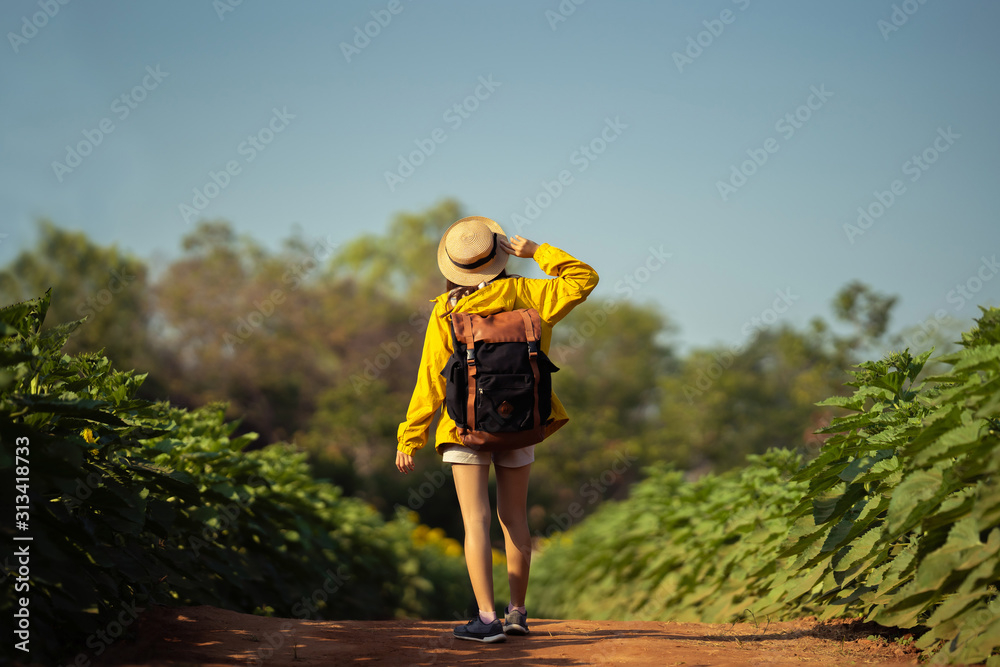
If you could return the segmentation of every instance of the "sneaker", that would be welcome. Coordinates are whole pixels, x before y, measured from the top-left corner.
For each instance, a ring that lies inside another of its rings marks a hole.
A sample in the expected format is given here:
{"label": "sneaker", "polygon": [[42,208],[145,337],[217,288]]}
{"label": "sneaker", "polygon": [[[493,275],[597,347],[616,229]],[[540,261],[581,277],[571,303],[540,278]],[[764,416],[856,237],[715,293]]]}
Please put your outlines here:
{"label": "sneaker", "polygon": [[513,609],[505,615],[503,626],[503,630],[506,634],[521,635],[526,635],[530,633],[527,622],[527,615],[521,613],[518,609]]}
{"label": "sneaker", "polygon": [[483,623],[477,615],[464,626],[458,626],[454,628],[454,634],[455,638],[488,643],[501,642],[507,640],[504,631],[504,627],[498,618],[491,623]]}

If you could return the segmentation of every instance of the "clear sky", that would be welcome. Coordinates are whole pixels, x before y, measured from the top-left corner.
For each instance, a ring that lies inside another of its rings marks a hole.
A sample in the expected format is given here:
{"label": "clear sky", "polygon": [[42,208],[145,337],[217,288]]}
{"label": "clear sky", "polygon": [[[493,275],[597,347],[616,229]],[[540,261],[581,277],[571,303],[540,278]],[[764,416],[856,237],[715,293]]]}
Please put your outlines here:
{"label": "clear sky", "polygon": [[149,2],[7,0],[0,9],[0,116],[3,120],[0,160],[0,263],[35,241],[35,220],[41,216],[147,258],[178,256],[180,239],[200,217],[229,219],[236,229],[272,246],[299,224],[305,237],[347,241],[366,230],[382,231],[395,212],[420,211],[447,196],[460,200],[468,213],[494,217],[509,233],[560,246],[595,266],[603,279],[594,295],[656,303],[679,325],[682,344],[741,343],[745,324],[785,296],[779,320],[801,325],[817,314],[829,317],[831,296],[852,278],[901,297],[895,327],[922,322],[939,310],[971,322],[975,303],[1000,304],[998,189],[1000,78],[1000,2],[919,0],[629,2],[556,0],[489,2],[412,0],[267,2],[252,0]]}

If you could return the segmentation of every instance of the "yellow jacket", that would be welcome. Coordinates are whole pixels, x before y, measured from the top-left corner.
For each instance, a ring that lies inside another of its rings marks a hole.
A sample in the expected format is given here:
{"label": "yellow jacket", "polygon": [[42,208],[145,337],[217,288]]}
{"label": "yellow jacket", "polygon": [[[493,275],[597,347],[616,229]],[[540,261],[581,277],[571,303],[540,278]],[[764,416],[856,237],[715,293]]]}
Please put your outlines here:
{"label": "yellow jacket", "polygon": [[[432,300],[435,304],[427,328],[415,389],[404,421],[398,427],[398,451],[410,454],[426,445],[431,422],[436,412],[441,411],[435,438],[437,449],[448,443],[461,443],[455,422],[443,408],[446,380],[440,373],[453,351],[448,315],[453,311],[487,314],[521,308],[533,307],[539,312],[542,326],[540,346],[543,352],[548,353],[553,325],[564,317],[574,307],[585,300],[598,283],[598,276],[594,269],[563,251],[548,244],[541,244],[535,252],[534,259],[543,271],[556,279],[530,279],[521,277],[496,280],[459,300],[453,309],[449,309],[447,292]],[[553,392],[551,416],[545,427],[546,438],[569,420],[562,404]]]}

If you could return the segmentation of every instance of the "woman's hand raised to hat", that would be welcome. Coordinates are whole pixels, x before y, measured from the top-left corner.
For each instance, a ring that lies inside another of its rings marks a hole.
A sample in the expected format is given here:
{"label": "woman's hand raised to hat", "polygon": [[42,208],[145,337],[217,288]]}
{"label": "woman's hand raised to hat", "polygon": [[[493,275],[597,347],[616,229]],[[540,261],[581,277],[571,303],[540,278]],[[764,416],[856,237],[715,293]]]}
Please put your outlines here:
{"label": "woman's hand raised to hat", "polygon": [[528,258],[532,258],[539,246],[539,244],[515,234],[509,242],[504,236],[498,236],[499,245],[508,253],[517,257]]}

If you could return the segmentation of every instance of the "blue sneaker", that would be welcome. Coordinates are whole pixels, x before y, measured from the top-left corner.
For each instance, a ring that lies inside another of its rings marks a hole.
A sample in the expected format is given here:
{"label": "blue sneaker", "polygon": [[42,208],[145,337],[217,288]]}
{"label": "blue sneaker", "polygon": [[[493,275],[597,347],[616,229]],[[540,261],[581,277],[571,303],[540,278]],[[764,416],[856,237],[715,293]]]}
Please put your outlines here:
{"label": "blue sneaker", "polygon": [[477,615],[464,626],[458,626],[454,628],[454,636],[459,639],[475,641],[486,643],[502,642],[506,640],[503,625],[498,618],[491,623],[483,623]]}
{"label": "blue sneaker", "polygon": [[505,616],[503,627],[503,631],[507,634],[518,635],[526,635],[530,633],[527,622],[527,615],[520,612],[516,609],[511,609]]}

